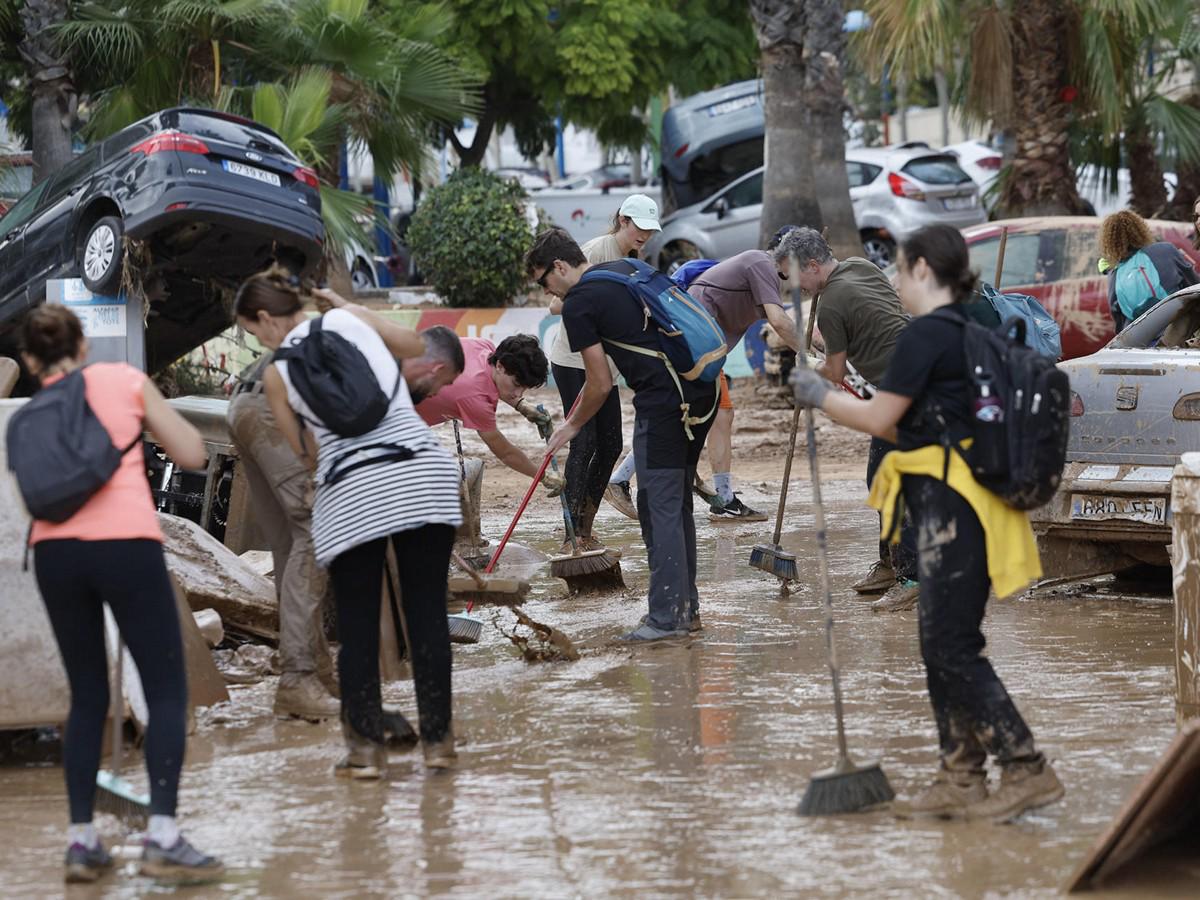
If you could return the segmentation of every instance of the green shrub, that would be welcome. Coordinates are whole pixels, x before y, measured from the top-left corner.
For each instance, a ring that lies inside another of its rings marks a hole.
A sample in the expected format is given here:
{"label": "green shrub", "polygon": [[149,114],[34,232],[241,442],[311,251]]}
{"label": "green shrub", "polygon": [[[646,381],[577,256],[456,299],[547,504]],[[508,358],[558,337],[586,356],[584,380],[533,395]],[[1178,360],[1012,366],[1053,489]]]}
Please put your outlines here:
{"label": "green shrub", "polygon": [[516,182],[504,180],[489,172],[475,169],[457,171],[445,183],[429,190],[414,214],[407,236],[417,267],[448,305],[456,307],[496,307],[506,305],[526,284],[523,258],[533,239],[524,211],[525,192]]}

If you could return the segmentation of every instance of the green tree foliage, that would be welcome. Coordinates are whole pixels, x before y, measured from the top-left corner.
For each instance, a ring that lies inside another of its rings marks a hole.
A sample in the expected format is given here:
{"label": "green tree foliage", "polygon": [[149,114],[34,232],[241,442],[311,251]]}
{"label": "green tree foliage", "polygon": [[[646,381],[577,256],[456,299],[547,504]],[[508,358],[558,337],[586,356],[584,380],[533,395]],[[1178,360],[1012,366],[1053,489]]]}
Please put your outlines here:
{"label": "green tree foliage", "polygon": [[746,5],[740,0],[506,0],[480,3],[476,0],[445,0],[454,18],[440,44],[483,83],[477,134],[469,147],[450,137],[463,164],[478,165],[494,129],[512,125],[521,151],[531,157],[552,144],[554,116],[595,131],[602,142],[617,146],[640,146],[648,134],[645,120],[635,113],[672,86],[683,95],[754,75],[755,45]]}
{"label": "green tree foliage", "polygon": [[523,259],[531,239],[530,227],[525,215],[525,192],[515,182],[502,179],[484,169],[468,168],[457,171],[443,184],[429,190],[413,216],[407,237],[417,265],[445,302],[454,307],[496,307],[506,305],[526,282]]}

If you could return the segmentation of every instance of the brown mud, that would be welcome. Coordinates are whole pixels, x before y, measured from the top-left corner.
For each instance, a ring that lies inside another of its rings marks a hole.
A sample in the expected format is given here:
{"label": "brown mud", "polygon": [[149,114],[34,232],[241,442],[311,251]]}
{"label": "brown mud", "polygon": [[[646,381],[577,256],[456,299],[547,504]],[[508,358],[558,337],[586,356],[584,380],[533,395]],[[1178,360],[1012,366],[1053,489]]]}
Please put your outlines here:
{"label": "brown mud", "polygon": [[[397,754],[383,783],[348,783],[330,774],[341,744],[337,723],[277,722],[270,714],[275,678],[230,687],[232,702],[199,713],[185,768],[179,815],[195,845],[222,856],[229,872],[224,885],[187,896],[348,898],[409,896],[1052,897],[1174,734],[1171,606],[1165,596],[1126,597],[1108,580],[991,604],[985,625],[991,659],[1068,789],[1064,800],[1007,826],[899,820],[885,812],[827,818],[799,818],[795,809],[812,774],[834,762],[835,750],[807,469],[801,456],[794,469],[782,544],[796,554],[800,577],[784,599],[776,578],[747,566],[752,545],[768,539],[774,522],[715,524],[697,510],[702,632],[683,641],[636,649],[612,644],[645,613],[646,559],[637,524],[605,505],[596,532],[621,552],[627,590],[601,597],[571,597],[544,561],[561,545],[559,501],[538,494],[498,569],[533,582],[523,612],[562,631],[582,652],[579,660],[529,666],[505,635],[514,618],[508,609],[485,610],[481,643],[454,646],[455,730],[459,739],[459,767],[445,775],[425,772],[418,753]],[[876,515],[864,506],[865,439],[827,428],[820,435],[837,632],[851,754],[860,762],[878,760],[901,798],[922,788],[935,771],[936,740],[917,643],[916,613],[876,614],[849,589],[876,555]],[[66,808],[60,767],[0,765],[3,895],[24,897],[59,893]],[[735,473],[750,505],[770,510],[781,476],[787,409],[739,411]],[[494,542],[501,535],[526,485],[489,463],[484,485],[483,532]],[[136,897],[153,887],[124,869],[108,876],[88,896]],[[411,684],[387,684],[384,698],[416,722]],[[500,425],[534,454],[539,444],[535,431],[514,415]],[[1167,896],[1171,886],[1150,891],[1128,888],[1125,896]],[[112,820],[100,820],[107,840],[118,837]]]}

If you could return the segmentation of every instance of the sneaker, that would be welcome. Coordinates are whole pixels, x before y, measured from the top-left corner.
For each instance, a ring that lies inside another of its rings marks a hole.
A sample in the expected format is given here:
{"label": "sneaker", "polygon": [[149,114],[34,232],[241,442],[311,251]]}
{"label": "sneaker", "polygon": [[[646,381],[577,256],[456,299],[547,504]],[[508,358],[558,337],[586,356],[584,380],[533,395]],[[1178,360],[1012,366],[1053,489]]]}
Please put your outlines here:
{"label": "sneaker", "polygon": [[630,484],[627,480],[623,482],[610,482],[605,489],[604,497],[613,507],[626,516],[636,521],[639,517],[636,506],[632,497]]}
{"label": "sneaker", "polygon": [[225,872],[222,863],[214,857],[200,853],[181,836],[171,848],[164,848],[156,842],[148,839],[143,842],[143,852],[140,867],[141,874],[157,878],[165,878],[206,881],[220,877]]}
{"label": "sneaker", "polygon": [[274,715],[281,718],[297,718],[314,721],[337,717],[340,713],[341,701],[331,695],[315,673],[296,674],[292,673],[282,676],[276,691],[273,708]]}
{"label": "sneaker", "polygon": [[635,629],[617,639],[622,642],[635,643],[646,643],[675,638],[684,637],[688,634],[688,629],[661,630],[643,620]]}
{"label": "sneaker", "polygon": [[64,882],[69,883],[90,883],[96,881],[105,870],[112,868],[114,861],[99,842],[94,848],[89,848],[79,843],[73,843],[66,852],[64,862],[65,869]]}
{"label": "sneaker", "polygon": [[728,521],[735,520],[749,522],[767,521],[767,515],[747,506],[739,499],[739,495],[735,493],[733,499],[722,505],[718,496],[710,507],[710,521]]}
{"label": "sneaker", "polygon": [[960,774],[953,775],[945,770],[941,770],[930,785],[906,802],[900,801],[893,805],[893,811],[899,818],[928,818],[963,819],[967,817],[969,807],[987,800],[986,776],[982,773]]}
{"label": "sneaker", "polygon": [[706,481],[697,473],[694,477],[693,492],[710,506],[718,500],[718,495],[714,487]]}
{"label": "sneaker", "polygon": [[969,806],[966,813],[969,818],[986,820],[998,823],[1008,822],[1026,811],[1050,804],[1062,798],[1065,792],[1065,788],[1048,762],[1042,759],[1037,762],[1010,763],[1002,769],[999,787],[991,795]]}
{"label": "sneaker", "polygon": [[698,612],[696,614],[692,615],[688,621],[687,630],[690,633],[697,633],[703,630],[703,626],[700,615]]}
{"label": "sneaker", "polygon": [[896,576],[890,564],[877,560],[872,566],[866,576],[852,586],[854,591],[860,594],[871,594],[885,592],[896,583]]}
{"label": "sneaker", "polygon": [[917,606],[919,598],[919,582],[908,580],[899,580],[880,598],[870,605],[873,612],[894,612],[910,610]]}
{"label": "sneaker", "polygon": [[444,770],[452,768],[457,763],[457,754],[452,727],[441,740],[436,742],[423,742],[422,747],[425,765],[427,769]]}

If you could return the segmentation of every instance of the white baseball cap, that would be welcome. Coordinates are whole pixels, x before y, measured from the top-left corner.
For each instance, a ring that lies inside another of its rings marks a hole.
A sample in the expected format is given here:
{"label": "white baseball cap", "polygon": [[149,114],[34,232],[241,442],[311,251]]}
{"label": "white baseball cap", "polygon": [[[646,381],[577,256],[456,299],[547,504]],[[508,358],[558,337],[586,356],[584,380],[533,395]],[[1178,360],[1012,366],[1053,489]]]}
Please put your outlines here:
{"label": "white baseball cap", "polygon": [[619,210],[619,214],[630,218],[638,228],[644,230],[661,231],[661,226],[658,220],[659,214],[657,203],[646,194],[630,194],[622,204]]}

